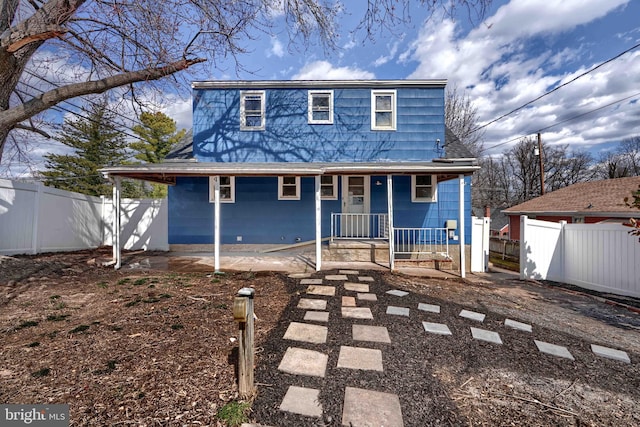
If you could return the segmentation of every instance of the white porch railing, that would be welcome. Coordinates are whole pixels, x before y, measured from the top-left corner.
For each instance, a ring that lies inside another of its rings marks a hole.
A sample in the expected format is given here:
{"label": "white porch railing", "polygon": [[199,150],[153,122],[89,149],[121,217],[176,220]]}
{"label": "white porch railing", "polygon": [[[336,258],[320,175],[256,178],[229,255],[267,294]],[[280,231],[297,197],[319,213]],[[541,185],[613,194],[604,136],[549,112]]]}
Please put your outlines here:
{"label": "white porch railing", "polygon": [[407,255],[412,256],[428,255],[431,257],[435,256],[449,259],[449,246],[447,232],[446,228],[394,228],[395,255]]}
{"label": "white porch railing", "polygon": [[384,213],[331,213],[331,241],[338,239],[388,239],[389,235],[388,224],[388,215]]}

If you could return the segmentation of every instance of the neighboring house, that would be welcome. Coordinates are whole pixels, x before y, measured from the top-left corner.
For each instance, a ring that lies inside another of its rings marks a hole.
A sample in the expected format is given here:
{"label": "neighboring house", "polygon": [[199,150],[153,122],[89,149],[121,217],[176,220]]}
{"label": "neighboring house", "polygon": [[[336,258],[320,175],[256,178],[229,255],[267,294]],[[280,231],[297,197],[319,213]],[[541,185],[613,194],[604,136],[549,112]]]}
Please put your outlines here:
{"label": "neighboring house", "polygon": [[128,177],[169,183],[169,244],[214,244],[216,251],[222,244],[294,244],[298,242],[315,242],[318,250],[321,241],[377,239],[388,242],[391,229],[394,236],[392,253],[415,250],[422,243],[470,243],[470,176],[478,167],[476,161],[465,147],[444,128],[444,80],[377,80],[373,81],[214,81],[193,83],[193,141],[182,143],[162,164],[130,165],[108,168],[103,171],[109,178]]}
{"label": "neighboring house", "polygon": [[589,224],[607,222],[613,222],[622,223],[632,217],[638,217],[640,212],[635,209],[626,206],[624,202],[625,197],[630,197],[632,192],[638,189],[640,182],[640,177],[621,178],[579,183],[560,189],[504,210],[503,213],[509,216],[509,223],[512,240],[520,240],[520,216],[525,215],[532,219],[556,222],[565,221],[569,223],[582,223]]}

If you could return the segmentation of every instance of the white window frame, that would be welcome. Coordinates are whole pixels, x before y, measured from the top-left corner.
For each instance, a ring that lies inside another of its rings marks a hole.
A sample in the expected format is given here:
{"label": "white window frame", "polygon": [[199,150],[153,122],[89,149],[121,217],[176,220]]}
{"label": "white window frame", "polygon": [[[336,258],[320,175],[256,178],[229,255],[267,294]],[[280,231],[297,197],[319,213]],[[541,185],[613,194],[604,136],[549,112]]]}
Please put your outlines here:
{"label": "white window frame", "polygon": [[[324,200],[337,200],[338,198],[338,177],[334,175],[321,175],[321,199]],[[322,187],[328,187],[330,184],[332,187],[332,191],[333,195],[329,196],[322,195]],[[322,181],[323,178],[331,178],[333,183],[329,184],[323,184]]]}
{"label": "white window frame", "polygon": [[[235,203],[235,176],[228,176],[230,179],[230,184],[226,187],[230,187],[230,198],[221,198],[220,203]],[[223,176],[209,176],[209,202],[214,204],[215,200],[215,178],[219,178]],[[225,185],[220,184],[221,190]]]}
{"label": "white window frame", "polygon": [[411,199],[413,203],[432,203],[437,202],[437,175],[431,175],[431,183],[430,187],[432,188],[432,196],[428,198],[422,197],[417,197],[416,194],[417,185],[416,180],[416,175],[411,175]]}
{"label": "white window frame", "polygon": [[[371,130],[396,130],[397,126],[397,90],[372,90],[371,95]],[[376,98],[379,96],[391,96],[391,110],[377,110],[376,105]],[[391,125],[387,126],[377,126],[376,115],[379,112],[391,112]]]}
{"label": "white window frame", "polygon": [[[300,177],[295,175],[295,187],[296,191],[294,196],[287,196],[283,194],[284,184],[284,176],[278,176],[278,200],[300,200]],[[289,175],[287,178],[291,178]],[[291,185],[290,183],[286,185]]]}
{"label": "white window frame", "polygon": [[[247,131],[260,131],[265,130],[265,125],[266,121],[265,116],[265,110],[266,98],[265,91],[240,91],[240,130]],[[260,112],[261,122],[260,126],[248,126],[246,121],[247,113],[245,109],[245,99],[251,96],[259,96],[261,103],[261,108]]]}
{"label": "white window frame", "polygon": [[[308,93],[308,124],[333,124],[333,108],[334,110],[333,91],[331,90],[309,90]],[[329,99],[329,104],[328,108],[329,118],[326,120],[322,120],[314,119],[313,116],[314,111],[325,111],[323,110],[314,110],[313,105],[313,98],[316,96],[320,96],[322,95],[328,95]]]}

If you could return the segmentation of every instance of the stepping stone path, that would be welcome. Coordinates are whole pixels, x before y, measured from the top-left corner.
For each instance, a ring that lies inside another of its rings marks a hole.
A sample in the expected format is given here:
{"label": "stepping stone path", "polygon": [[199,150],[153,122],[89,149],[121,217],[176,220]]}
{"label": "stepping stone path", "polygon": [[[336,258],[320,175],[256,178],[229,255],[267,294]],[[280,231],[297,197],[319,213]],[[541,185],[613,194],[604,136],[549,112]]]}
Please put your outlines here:
{"label": "stepping stone path", "polygon": [[[368,283],[375,280],[370,276],[358,276],[359,272],[354,270],[340,270],[338,275],[326,275],[323,279],[302,278],[299,283],[306,286],[306,297],[301,297],[296,307],[307,310],[304,316],[304,322],[327,322],[330,314],[326,311],[328,300],[310,297],[319,296],[328,297],[333,301],[339,297],[342,317],[367,324],[356,323],[352,324],[352,335],[353,345],[344,345],[340,347],[336,368],[353,370],[372,371],[384,376],[383,350],[371,348],[367,348],[367,343],[389,344],[392,340],[386,327],[367,323],[375,321],[371,308],[359,304],[371,304],[378,301],[378,296],[370,291]],[[396,394],[350,387],[346,387],[341,424],[349,426],[365,426],[382,425],[390,427],[403,427],[403,422],[400,401]],[[329,349],[318,351],[292,346],[287,349],[278,368],[282,372],[301,376],[324,377],[327,369]],[[304,381],[290,385],[279,407],[280,410],[312,418],[322,418],[323,408],[319,401],[320,390],[303,387]],[[313,344],[315,349],[322,349],[326,342],[330,327],[314,323],[291,322],[282,338],[294,342]],[[409,316],[409,307],[387,307],[387,313]],[[395,289],[391,294],[401,297],[409,293]],[[348,276],[356,276],[359,282],[348,282]],[[331,281],[337,285],[327,286],[322,284]]]}
{"label": "stepping stone path", "polygon": [[[385,374],[383,360],[385,344],[391,344],[392,337],[386,327],[377,325],[371,308],[376,306],[379,295],[370,292],[369,282],[375,282],[372,277],[359,275],[356,270],[340,270],[339,274],[327,275],[322,278],[312,278],[306,275],[296,276],[302,286],[306,286],[306,297],[300,298],[296,307],[306,310],[303,322],[291,322],[282,338],[292,342],[292,346],[287,349],[278,367],[280,371],[302,377],[325,377],[330,353],[336,350],[326,347],[330,328],[325,325],[329,320],[328,303],[341,304],[341,317],[353,320],[351,337],[353,345],[341,345],[335,368],[352,370],[373,371],[383,379]],[[404,427],[400,399],[396,394],[347,386],[345,389],[341,420],[335,420],[337,424],[348,426],[373,426]],[[299,384],[290,385],[279,407],[283,411],[311,418],[323,418],[323,409],[319,399],[321,390],[303,387],[307,381],[301,380]],[[419,303],[416,310],[390,305],[386,307],[386,314],[391,316],[435,320],[441,312],[441,307],[435,304]],[[469,327],[473,340],[489,343],[478,349],[488,349],[494,345],[504,345],[499,332],[473,327]],[[452,339],[445,337],[453,335],[448,325],[435,322],[421,321],[426,339]],[[568,348],[534,339],[538,352],[565,359],[575,360]],[[595,355],[625,363],[631,363],[628,353],[620,350],[593,344],[590,348]],[[503,327],[523,333],[531,333],[533,325],[506,318]],[[459,313],[459,317],[481,323],[485,321],[485,314],[465,309]],[[402,298],[410,293],[392,288],[384,293],[388,296]],[[314,350],[302,348],[306,345],[312,345]],[[380,348],[367,348],[368,344]],[[533,351],[530,357],[537,357]],[[461,324],[469,324],[461,319]]]}

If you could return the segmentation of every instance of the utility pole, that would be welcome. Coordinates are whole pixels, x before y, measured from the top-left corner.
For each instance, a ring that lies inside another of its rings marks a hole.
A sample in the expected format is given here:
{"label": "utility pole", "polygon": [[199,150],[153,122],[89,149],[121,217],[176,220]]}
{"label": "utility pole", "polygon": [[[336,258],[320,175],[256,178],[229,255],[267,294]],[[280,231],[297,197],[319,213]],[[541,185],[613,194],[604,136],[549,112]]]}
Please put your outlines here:
{"label": "utility pole", "polygon": [[540,173],[540,184],[541,186],[540,191],[540,195],[544,195],[545,193],[544,171],[544,166],[543,153],[542,146],[541,133],[537,133],[538,149],[539,153]]}

